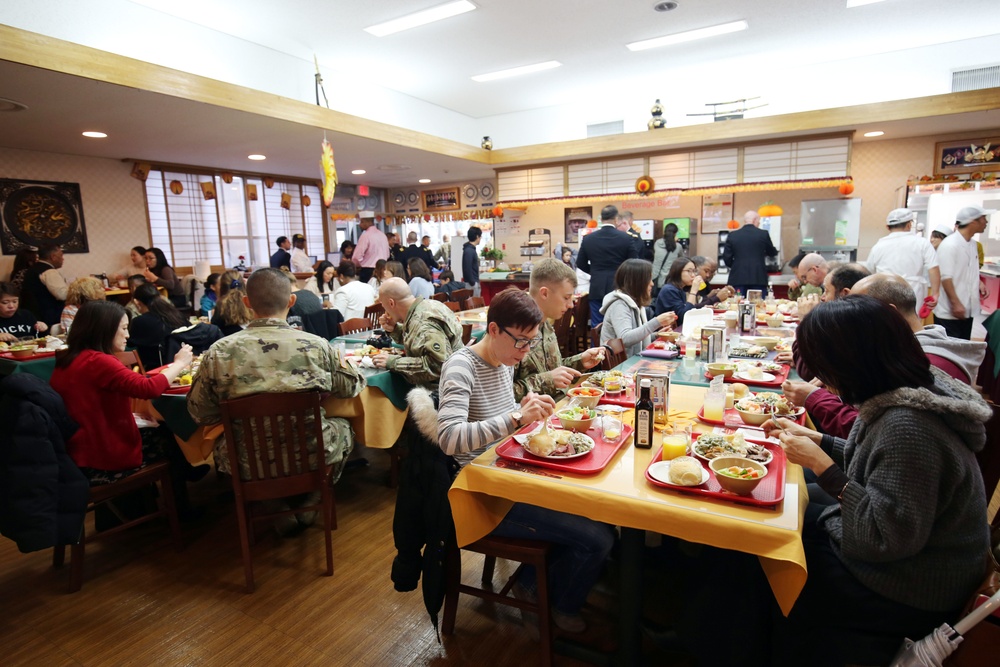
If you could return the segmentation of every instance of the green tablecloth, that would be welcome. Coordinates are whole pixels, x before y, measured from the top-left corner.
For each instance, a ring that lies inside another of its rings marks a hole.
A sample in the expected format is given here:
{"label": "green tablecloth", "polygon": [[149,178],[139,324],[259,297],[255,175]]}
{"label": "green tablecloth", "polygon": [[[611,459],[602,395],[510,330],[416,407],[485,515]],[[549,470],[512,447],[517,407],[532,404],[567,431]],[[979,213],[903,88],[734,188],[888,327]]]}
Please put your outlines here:
{"label": "green tablecloth", "polygon": [[[619,368],[624,371],[629,369],[641,361],[649,360],[670,373],[671,383],[681,385],[708,387],[710,382],[706,375],[706,363],[696,359],[692,360],[681,358],[670,360],[664,360],[644,357],[639,355],[635,355],[626,360]],[[802,381],[792,364],[787,378],[794,381]],[[751,386],[752,390],[757,391],[763,390],[781,392],[781,388],[763,388]],[[738,363],[739,359],[731,359],[731,363]]]}
{"label": "green tablecloth", "polygon": [[55,356],[40,359],[23,361],[18,361],[0,358],[0,378],[19,373],[30,373],[48,382],[50,379],[55,367]]}

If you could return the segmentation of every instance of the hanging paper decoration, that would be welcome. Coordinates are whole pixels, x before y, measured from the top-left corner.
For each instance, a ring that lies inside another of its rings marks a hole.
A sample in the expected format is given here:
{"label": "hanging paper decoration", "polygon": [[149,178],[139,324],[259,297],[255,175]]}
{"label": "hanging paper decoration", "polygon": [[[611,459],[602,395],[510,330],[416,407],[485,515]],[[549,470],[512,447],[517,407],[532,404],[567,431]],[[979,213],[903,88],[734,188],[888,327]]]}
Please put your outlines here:
{"label": "hanging paper decoration", "polygon": [[169,187],[172,193],[176,195],[180,195],[184,190],[183,185],[179,180],[174,180],[170,183]]}
{"label": "hanging paper decoration", "polygon": [[257,188],[256,184],[247,184],[246,187],[247,199],[250,201],[258,201],[258,195]]}
{"label": "hanging paper decoration", "polygon": [[309,207],[311,204],[311,198],[307,195],[303,195],[302,198],[302,202],[305,207]]}
{"label": "hanging paper decoration", "polygon": [[635,191],[643,195],[647,194],[655,189],[655,182],[649,175],[638,178],[635,184]]}
{"label": "hanging paper decoration", "polygon": [[263,180],[264,185],[269,189],[273,187],[275,182],[274,178],[270,177],[265,177]]}
{"label": "hanging paper decoration", "polygon": [[502,217],[503,215],[503,207],[499,206],[495,206],[492,211],[495,218],[496,217]]}
{"label": "hanging paper decoration", "polygon": [[227,184],[231,184],[233,180],[233,174],[230,172],[222,172],[220,175],[222,181]]}
{"label": "hanging paper decoration", "polygon": [[734,230],[739,228],[740,226],[740,222],[734,219],[727,222],[727,228],[731,230]]}
{"label": "hanging paper decoration", "polygon": [[202,190],[204,199],[207,200],[212,200],[216,198],[215,186],[214,182],[211,181],[207,182],[201,182],[200,186]]}
{"label": "hanging paper decoration", "polygon": [[329,207],[333,201],[337,183],[337,174],[334,162],[333,150],[331,144],[324,138],[322,144],[321,167],[324,180],[322,191],[322,197],[325,206]]}
{"label": "hanging paper decoration", "polygon": [[132,177],[144,182],[146,181],[148,174],[151,169],[151,164],[144,162],[135,162],[132,169],[131,174]]}
{"label": "hanging paper decoration", "polygon": [[291,195],[288,193],[281,193],[281,199],[280,206],[285,209],[290,209],[291,201]]}
{"label": "hanging paper decoration", "polygon": [[768,201],[757,210],[758,214],[762,217],[780,217],[783,213],[783,209],[771,201]]}

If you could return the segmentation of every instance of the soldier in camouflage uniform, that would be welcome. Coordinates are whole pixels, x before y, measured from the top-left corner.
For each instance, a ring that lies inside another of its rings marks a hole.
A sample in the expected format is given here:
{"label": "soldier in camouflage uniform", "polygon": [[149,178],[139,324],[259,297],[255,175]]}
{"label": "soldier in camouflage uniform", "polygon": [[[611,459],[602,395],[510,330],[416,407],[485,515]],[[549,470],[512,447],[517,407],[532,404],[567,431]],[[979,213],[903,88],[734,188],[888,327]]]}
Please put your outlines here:
{"label": "soldier in camouflage uniform", "polygon": [[377,368],[386,368],[403,376],[412,384],[431,390],[437,390],[442,366],[451,354],[462,347],[462,329],[454,313],[444,304],[434,300],[414,297],[408,285],[401,278],[392,278],[383,282],[379,290],[379,300],[386,311],[379,322],[395,341],[403,344],[406,356],[380,354],[372,358]]}
{"label": "soldier in camouflage uniform", "polygon": [[561,318],[574,302],[574,291],[577,283],[576,272],[558,259],[548,258],[536,263],[530,275],[529,292],[545,317],[540,329],[542,343],[530,349],[528,355],[515,367],[514,386],[515,399],[520,400],[530,392],[546,394],[557,400],[562,398],[564,390],[585,370],[595,367],[603,358],[603,348],[593,348],[568,358],[562,358],[552,322]]}
{"label": "soldier in camouflage uniform", "polygon": [[[256,318],[242,331],[221,339],[205,353],[187,400],[188,410],[198,424],[212,424],[221,422],[221,401],[263,393],[318,391],[344,398],[356,396],[366,385],[365,379],[350,364],[344,364],[327,341],[317,336],[293,329],[286,322],[287,311],[293,303],[289,282],[282,272],[274,269],[262,269],[253,273],[247,283],[247,298]],[[323,426],[325,461],[334,466],[333,481],[339,479],[343,464],[353,447],[354,435],[349,423],[343,418],[325,417]],[[218,438],[215,449],[215,462],[221,472],[231,473],[224,438]],[[249,467],[244,453],[241,458],[244,479],[249,479]]]}

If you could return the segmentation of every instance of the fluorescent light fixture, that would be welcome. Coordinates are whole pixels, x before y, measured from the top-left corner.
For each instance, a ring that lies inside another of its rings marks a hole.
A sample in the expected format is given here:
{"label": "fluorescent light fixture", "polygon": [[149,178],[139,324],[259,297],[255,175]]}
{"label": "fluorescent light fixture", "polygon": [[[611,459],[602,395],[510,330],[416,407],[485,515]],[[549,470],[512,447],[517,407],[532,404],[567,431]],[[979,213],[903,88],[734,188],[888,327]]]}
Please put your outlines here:
{"label": "fluorescent light fixture", "polygon": [[108,136],[106,133],[97,131],[85,131],[81,133],[83,136],[91,138],[105,138]]}
{"label": "fluorescent light fixture", "polygon": [[367,173],[366,170],[362,169],[355,169],[350,172],[354,175],[363,175]]}
{"label": "fluorescent light fixture", "polygon": [[422,184],[426,184],[431,183],[431,179],[425,178],[423,178],[418,180],[418,183]]}
{"label": "fluorescent light fixture", "polygon": [[862,136],[867,137],[876,137],[883,136],[885,132],[881,131],[869,131],[871,132],[867,132]]}
{"label": "fluorescent light fixture", "polygon": [[560,67],[562,64],[558,61],[545,61],[547,62],[538,63],[490,73],[471,76],[472,80],[479,82],[484,82],[517,76]]}
{"label": "fluorescent light fixture", "polygon": [[363,29],[378,38],[462,14],[476,9],[476,6],[467,0],[459,0],[434,7],[375,25]]}
{"label": "fluorescent light fixture", "polygon": [[266,159],[266,156],[261,154],[252,154],[247,156],[249,160],[261,161]]}
{"label": "fluorescent light fixture", "polygon": [[748,22],[743,20],[733,22],[674,34],[627,44],[627,48],[632,51],[638,51],[687,42],[742,31],[748,29]]}
{"label": "fluorescent light fixture", "polygon": [[846,8],[853,8],[876,3],[882,2],[885,0],[846,0]]}

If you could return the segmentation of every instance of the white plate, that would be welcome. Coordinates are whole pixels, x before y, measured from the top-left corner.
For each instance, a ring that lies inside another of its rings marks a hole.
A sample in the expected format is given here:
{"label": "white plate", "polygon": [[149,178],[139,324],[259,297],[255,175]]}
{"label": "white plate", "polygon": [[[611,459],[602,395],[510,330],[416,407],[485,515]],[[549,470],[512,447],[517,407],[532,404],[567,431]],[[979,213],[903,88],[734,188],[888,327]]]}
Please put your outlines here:
{"label": "white plate", "polygon": [[736,372],[733,377],[754,382],[773,382],[776,377],[772,374],[763,371],[760,378],[753,378],[748,373],[742,372]]}
{"label": "white plate", "polygon": [[[576,459],[591,453],[596,444],[591,437],[581,433],[590,443],[590,448],[585,451],[574,454],[563,456],[556,455],[552,456],[539,456],[532,453],[527,449],[526,445],[531,436],[538,432],[541,428],[540,423],[538,428],[533,430],[530,434],[519,435],[515,435],[514,438],[524,449],[525,453],[533,457],[541,459],[557,461],[564,460]],[[562,429],[551,428],[553,432],[557,431]]]}
{"label": "white plate", "polygon": [[[686,485],[680,485],[671,481],[669,475],[670,466],[673,461],[660,461],[649,467],[648,471],[651,477],[663,483],[678,487],[683,487]],[[709,471],[702,466],[702,480],[700,484],[691,486],[699,486],[705,484],[709,479]]]}
{"label": "white plate", "polygon": [[[756,461],[766,466],[772,462],[773,458],[773,453],[768,449],[762,445],[756,445],[763,448],[766,453],[768,458],[764,461]],[[757,443],[746,443],[750,446],[753,446]],[[753,458],[749,460],[754,460]]]}

